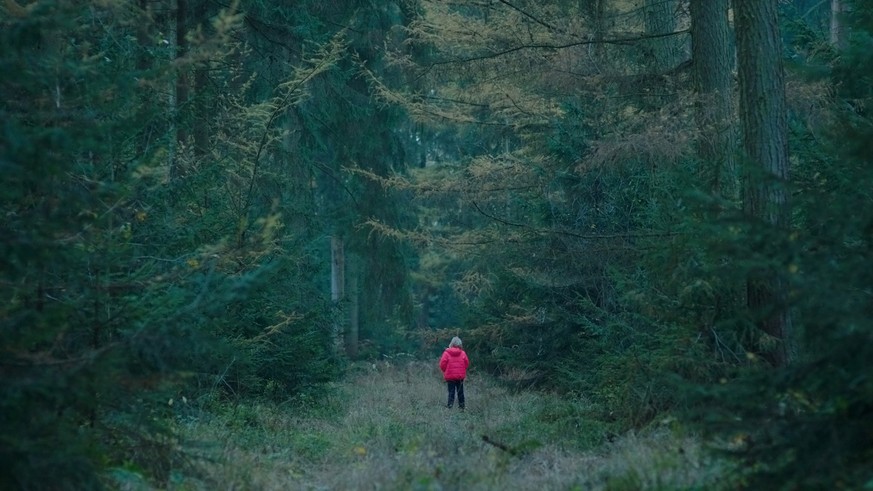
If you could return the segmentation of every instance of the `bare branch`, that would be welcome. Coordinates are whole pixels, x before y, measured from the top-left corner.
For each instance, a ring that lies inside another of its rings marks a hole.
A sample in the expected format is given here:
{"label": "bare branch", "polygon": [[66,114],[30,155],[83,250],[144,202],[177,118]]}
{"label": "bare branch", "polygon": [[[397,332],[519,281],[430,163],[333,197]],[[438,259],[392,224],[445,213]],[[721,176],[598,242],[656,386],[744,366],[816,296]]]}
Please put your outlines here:
{"label": "bare branch", "polygon": [[482,435],[482,440],[486,443],[509,453],[512,455],[516,455],[517,451],[505,444],[496,441],[492,439],[486,435]]}
{"label": "bare branch", "polygon": [[497,0],[501,3],[513,9],[520,13],[524,16],[529,18],[535,22],[551,30],[558,30],[551,25],[539,19],[531,14],[512,4],[505,0]]}
{"label": "bare branch", "polygon": [[510,48],[486,55],[475,56],[450,60],[436,61],[430,64],[431,67],[440,65],[457,64],[496,58],[519,51],[539,49],[548,50],[560,50],[585,45],[606,44],[631,45],[644,40],[654,39],[686,34],[690,32],[687,28],[682,30],[665,33],[660,33],[623,38],[603,39],[587,39],[565,44],[558,45],[552,44],[539,44],[523,45]]}

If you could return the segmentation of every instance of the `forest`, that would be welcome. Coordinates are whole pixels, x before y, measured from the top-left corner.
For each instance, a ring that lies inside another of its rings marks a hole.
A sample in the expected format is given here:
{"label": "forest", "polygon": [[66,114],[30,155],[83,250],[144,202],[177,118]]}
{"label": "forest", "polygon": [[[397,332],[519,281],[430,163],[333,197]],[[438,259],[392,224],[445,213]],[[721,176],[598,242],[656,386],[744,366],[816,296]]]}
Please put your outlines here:
{"label": "forest", "polygon": [[[873,111],[873,2],[861,0],[2,0],[0,9],[0,483],[8,490],[411,489],[794,490],[873,489]],[[469,358],[465,411],[446,407],[446,383],[437,362],[456,335]]]}

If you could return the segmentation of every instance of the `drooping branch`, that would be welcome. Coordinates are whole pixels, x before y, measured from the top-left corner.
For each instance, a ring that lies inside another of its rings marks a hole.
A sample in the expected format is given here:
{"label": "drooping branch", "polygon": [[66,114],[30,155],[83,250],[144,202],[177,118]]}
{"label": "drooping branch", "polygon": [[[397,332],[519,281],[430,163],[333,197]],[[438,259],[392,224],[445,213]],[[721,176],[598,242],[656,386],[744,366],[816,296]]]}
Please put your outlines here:
{"label": "drooping branch", "polygon": [[306,83],[325,71],[334,64],[339,54],[344,48],[341,32],[328,45],[329,49],[321,50],[321,58],[314,67],[297,80],[285,84],[281,87],[286,91],[281,100],[276,103],[273,110],[265,123],[253,163],[252,175],[242,209],[247,210],[251,202],[257,175],[262,154],[270,140],[269,135],[277,118],[286,110],[293,97],[300,95],[300,91]]}

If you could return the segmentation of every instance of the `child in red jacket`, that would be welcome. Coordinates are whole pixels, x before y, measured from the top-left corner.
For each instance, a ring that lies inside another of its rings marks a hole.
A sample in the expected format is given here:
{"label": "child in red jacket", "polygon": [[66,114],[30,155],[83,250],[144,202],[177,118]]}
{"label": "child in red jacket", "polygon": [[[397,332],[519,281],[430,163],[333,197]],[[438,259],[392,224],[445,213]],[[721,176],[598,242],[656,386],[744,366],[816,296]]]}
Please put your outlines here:
{"label": "child in red jacket", "polygon": [[452,408],[455,397],[455,392],[457,391],[459,409],[463,411],[465,407],[465,399],[464,395],[463,382],[466,376],[466,370],[470,363],[468,358],[462,347],[462,340],[458,337],[453,337],[448,348],[442,354],[439,364],[441,370],[444,374],[444,378],[447,383],[448,389],[448,400],[447,407]]}

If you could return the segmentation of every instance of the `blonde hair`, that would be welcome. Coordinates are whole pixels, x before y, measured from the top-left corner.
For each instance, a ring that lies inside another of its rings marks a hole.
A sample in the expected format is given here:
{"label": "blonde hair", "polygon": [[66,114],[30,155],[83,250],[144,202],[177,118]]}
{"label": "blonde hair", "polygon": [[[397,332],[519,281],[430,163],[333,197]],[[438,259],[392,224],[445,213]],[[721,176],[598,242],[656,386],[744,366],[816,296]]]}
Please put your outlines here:
{"label": "blonde hair", "polygon": [[462,346],[462,340],[458,337],[456,336],[452,338],[450,342],[449,347],[457,347],[461,348]]}

